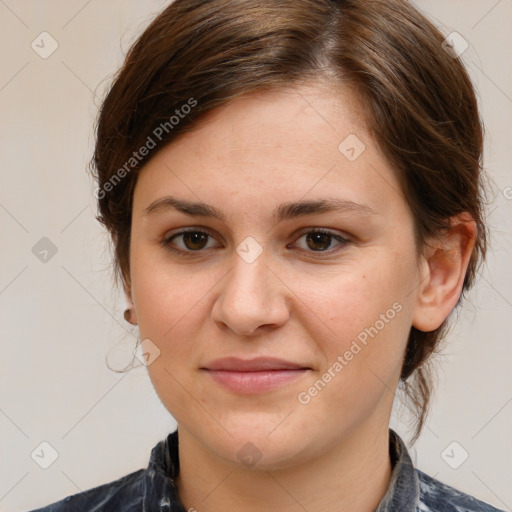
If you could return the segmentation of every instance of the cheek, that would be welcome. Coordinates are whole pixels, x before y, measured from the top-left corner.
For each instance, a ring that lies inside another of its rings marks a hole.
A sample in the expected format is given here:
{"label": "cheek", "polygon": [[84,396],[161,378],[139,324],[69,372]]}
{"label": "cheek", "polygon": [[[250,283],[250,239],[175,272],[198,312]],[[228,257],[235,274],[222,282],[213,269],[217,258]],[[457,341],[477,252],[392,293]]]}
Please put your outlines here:
{"label": "cheek", "polygon": [[339,334],[338,340],[345,340],[356,335],[365,328],[379,320],[381,314],[384,314],[397,302],[404,306],[407,293],[410,289],[410,280],[408,276],[401,276],[391,269],[392,264],[385,265],[382,258],[377,264],[358,265],[323,278],[321,282],[313,276],[298,283],[294,290],[304,303],[303,309],[308,309],[315,313],[317,317],[331,332],[335,336]]}
{"label": "cheek", "polygon": [[303,288],[303,295],[309,299],[304,305],[316,314],[307,316],[312,321],[306,324],[310,337],[315,339],[321,365],[312,380],[300,390],[301,394],[297,398],[309,417],[315,418],[320,422],[332,422],[333,428],[346,422],[356,421],[369,415],[381,401],[392,401],[396,385],[400,372],[411,321],[410,308],[404,297],[408,290],[407,279],[388,279],[389,273],[383,272],[381,267],[380,271],[349,273],[332,280],[322,293],[312,293]]}
{"label": "cheek", "polygon": [[[175,393],[180,392],[179,382],[190,389],[190,382],[197,365],[199,356],[209,349],[205,340],[210,340],[212,331],[211,316],[211,295],[224,272],[214,272],[206,268],[190,271],[191,267],[171,265],[167,262],[151,262],[150,256],[139,260],[145,263],[138,265],[135,260],[132,275],[132,283],[137,306],[137,317],[141,340],[148,339],[158,347],[159,357],[147,368],[156,388],[160,385],[164,390],[172,388]],[[168,372],[176,378],[176,383]]]}
{"label": "cheek", "polygon": [[195,278],[180,278],[175,274],[169,275],[156,271],[142,274],[133,282],[137,295],[137,315],[141,337],[147,337],[161,340],[163,344],[176,343],[181,333],[186,332],[199,323],[195,319],[202,310],[202,299],[208,288],[207,283]]}
{"label": "cheek", "polygon": [[411,279],[408,261],[404,261],[398,274],[394,255],[390,254],[368,260],[367,264],[361,261],[351,269],[341,272],[324,281],[320,287],[315,279],[303,280],[297,294],[304,299],[303,312],[313,312],[302,318],[303,326],[307,326],[310,337],[315,340],[318,350],[322,353],[323,371],[327,371],[341,356],[344,376],[338,382],[348,379],[343,385],[351,387],[356,382],[360,387],[365,381],[369,386],[375,378],[372,371],[386,381],[391,380],[399,369],[411,324]]}
{"label": "cheek", "polygon": [[201,340],[209,339],[200,331],[205,324],[204,319],[208,317],[208,291],[214,284],[206,275],[182,276],[168,266],[154,266],[148,265],[134,273],[133,284],[137,294],[137,315],[141,340],[148,339],[158,347],[158,355],[147,368],[148,373],[156,392],[167,409],[180,423],[187,425],[190,420],[192,424],[204,423],[203,410],[199,407],[196,411],[191,403],[204,401],[201,397],[208,395],[198,389],[194,379],[198,356],[205,347],[201,346]]}
{"label": "cheek", "polygon": [[131,268],[132,293],[137,312],[137,317],[141,338],[163,340],[173,332],[179,330],[181,320],[186,316],[188,311],[194,313],[192,306],[201,300],[201,281],[176,265],[171,265],[164,249],[152,246],[143,241],[138,242],[137,238],[133,237],[130,256]]}

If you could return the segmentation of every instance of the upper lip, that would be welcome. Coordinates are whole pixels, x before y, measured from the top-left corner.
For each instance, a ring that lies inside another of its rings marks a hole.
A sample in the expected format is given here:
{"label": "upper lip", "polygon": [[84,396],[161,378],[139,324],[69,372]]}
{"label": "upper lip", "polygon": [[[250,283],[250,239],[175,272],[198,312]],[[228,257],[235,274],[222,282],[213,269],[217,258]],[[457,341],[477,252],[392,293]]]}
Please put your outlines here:
{"label": "upper lip", "polygon": [[279,370],[309,369],[309,367],[296,363],[277,358],[269,357],[259,357],[247,360],[242,359],[235,357],[227,357],[212,361],[203,367],[203,369],[214,370],[245,371]]}

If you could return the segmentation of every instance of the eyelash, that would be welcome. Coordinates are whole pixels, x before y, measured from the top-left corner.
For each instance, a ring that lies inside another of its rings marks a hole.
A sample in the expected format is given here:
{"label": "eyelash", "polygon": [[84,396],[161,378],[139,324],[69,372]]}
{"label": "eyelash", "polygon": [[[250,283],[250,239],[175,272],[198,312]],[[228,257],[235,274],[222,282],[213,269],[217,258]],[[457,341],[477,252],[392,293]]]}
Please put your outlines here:
{"label": "eyelash", "polygon": [[[181,230],[171,235],[164,238],[159,242],[161,246],[170,251],[186,256],[192,256],[204,252],[204,249],[190,250],[185,251],[172,246],[171,242],[176,238],[187,233],[193,233],[205,235],[214,238],[210,233],[193,228],[191,229]],[[342,236],[321,228],[312,228],[302,233],[297,240],[308,234],[318,234],[316,233],[327,235],[341,243],[333,249],[331,249],[320,251],[306,251],[316,255],[321,254],[332,254],[352,242],[349,239]]]}

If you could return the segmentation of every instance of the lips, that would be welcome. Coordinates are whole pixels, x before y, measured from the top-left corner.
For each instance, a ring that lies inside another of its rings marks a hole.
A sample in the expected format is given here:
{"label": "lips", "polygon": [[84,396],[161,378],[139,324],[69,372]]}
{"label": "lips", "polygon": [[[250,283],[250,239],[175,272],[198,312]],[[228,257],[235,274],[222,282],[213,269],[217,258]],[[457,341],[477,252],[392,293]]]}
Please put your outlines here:
{"label": "lips", "polygon": [[204,369],[213,370],[221,370],[242,372],[246,372],[270,370],[289,370],[310,369],[309,367],[277,358],[265,357],[261,357],[248,360],[244,360],[236,357],[228,357],[213,361],[205,366]]}
{"label": "lips", "polygon": [[262,357],[249,360],[245,360],[234,357],[229,357],[213,361],[202,368],[213,380],[224,388],[235,394],[247,395],[268,392],[285,385],[301,377],[312,369],[303,365],[281,359]]}

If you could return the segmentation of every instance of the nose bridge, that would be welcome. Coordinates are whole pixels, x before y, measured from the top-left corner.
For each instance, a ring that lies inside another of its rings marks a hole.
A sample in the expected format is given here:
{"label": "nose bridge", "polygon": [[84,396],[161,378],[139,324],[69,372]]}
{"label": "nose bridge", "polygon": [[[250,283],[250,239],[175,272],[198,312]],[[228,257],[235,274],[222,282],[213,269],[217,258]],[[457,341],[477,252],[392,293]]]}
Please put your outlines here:
{"label": "nose bridge", "polygon": [[271,324],[275,326],[284,323],[288,315],[287,308],[279,281],[267,267],[270,263],[271,255],[254,239],[248,237],[236,247],[236,254],[233,254],[233,267],[224,280],[221,286],[219,295],[213,309],[214,320],[221,322],[238,333],[249,334],[263,325]]}
{"label": "nose bridge", "polygon": [[273,286],[269,278],[269,271],[267,267],[269,256],[260,244],[256,245],[258,242],[244,240],[236,249],[236,254],[233,258],[233,268],[226,287],[224,291],[226,295],[228,294],[240,304],[251,304],[252,307],[259,307],[268,302],[272,294]]}

